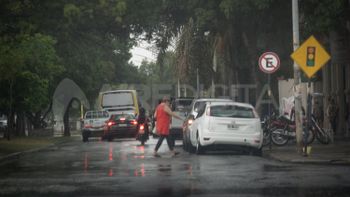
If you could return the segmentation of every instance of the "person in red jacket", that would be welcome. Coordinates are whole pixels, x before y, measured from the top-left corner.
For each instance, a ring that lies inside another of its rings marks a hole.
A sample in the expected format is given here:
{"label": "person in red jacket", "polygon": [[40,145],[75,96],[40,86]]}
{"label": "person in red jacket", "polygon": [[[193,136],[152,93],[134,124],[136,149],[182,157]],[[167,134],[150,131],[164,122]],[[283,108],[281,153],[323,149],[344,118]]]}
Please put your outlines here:
{"label": "person in red jacket", "polygon": [[156,157],[160,157],[160,156],[157,152],[161,145],[164,139],[164,137],[167,141],[168,146],[173,155],[174,156],[178,154],[178,152],[175,152],[174,147],[174,143],[172,143],[172,140],[170,135],[169,134],[169,129],[171,121],[171,117],[173,116],[178,119],[181,120],[183,119],[180,117],[170,109],[170,100],[168,97],[164,97],[161,102],[157,107],[155,111],[154,117],[156,118],[156,130],[158,135],[160,136],[154,150],[154,156]]}

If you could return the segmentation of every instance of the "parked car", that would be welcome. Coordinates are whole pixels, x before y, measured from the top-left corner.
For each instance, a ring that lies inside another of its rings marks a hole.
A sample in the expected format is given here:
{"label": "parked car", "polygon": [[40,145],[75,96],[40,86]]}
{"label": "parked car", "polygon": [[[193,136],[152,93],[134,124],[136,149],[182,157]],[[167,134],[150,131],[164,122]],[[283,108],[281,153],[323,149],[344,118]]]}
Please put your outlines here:
{"label": "parked car", "polygon": [[137,133],[137,124],[136,116],[133,114],[125,113],[121,114],[115,114],[111,115],[104,128],[104,132],[103,139],[107,139],[108,141],[112,141],[114,138],[119,137],[136,137]]}
{"label": "parked car", "polygon": [[185,151],[189,151],[193,152],[193,148],[190,141],[190,129],[191,129],[190,125],[193,123],[194,117],[196,117],[198,113],[202,108],[206,106],[207,103],[212,102],[219,102],[232,101],[231,99],[227,99],[211,98],[201,98],[199,99],[194,99],[191,104],[189,108],[190,108],[190,110],[187,115],[187,116],[183,124],[183,148]]}
{"label": "parked car", "polygon": [[247,151],[254,155],[262,155],[262,150],[263,134],[261,128],[260,119],[253,106],[249,104],[241,103],[230,101],[222,101],[220,102],[206,102],[204,106],[200,109],[195,117],[193,115],[193,121],[189,128],[190,145],[196,148],[192,148],[198,154],[204,153],[207,148],[211,146],[222,147],[226,148],[227,147]]}
{"label": "parked car", "polygon": [[84,142],[88,141],[89,137],[102,137],[103,135],[103,130],[105,123],[108,119],[109,117],[109,113],[106,111],[87,111],[85,114],[83,121],[82,128],[82,132],[83,140]]}
{"label": "parked car", "polygon": [[[193,100],[193,98],[184,97],[182,98],[178,98],[172,101],[171,106],[173,111],[179,115],[183,119],[185,119],[187,115],[190,110],[190,107]],[[174,117],[172,117],[172,119],[170,127],[170,133],[173,137],[175,139],[182,139],[183,137],[183,121],[178,119]]]}

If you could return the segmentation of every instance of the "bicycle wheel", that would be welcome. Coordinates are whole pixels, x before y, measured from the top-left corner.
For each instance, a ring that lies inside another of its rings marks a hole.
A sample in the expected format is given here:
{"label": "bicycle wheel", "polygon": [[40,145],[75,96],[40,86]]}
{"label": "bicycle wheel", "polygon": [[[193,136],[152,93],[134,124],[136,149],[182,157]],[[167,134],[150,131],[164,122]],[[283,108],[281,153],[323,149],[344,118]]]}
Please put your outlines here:
{"label": "bicycle wheel", "polygon": [[273,143],[278,146],[282,146],[288,143],[289,138],[288,137],[288,131],[283,129],[274,129],[276,130],[271,130],[272,135],[271,138]]}
{"label": "bicycle wheel", "polygon": [[319,128],[315,128],[316,132],[316,139],[322,144],[329,144],[331,141],[331,137],[328,131],[327,131],[322,128],[318,129]]}
{"label": "bicycle wheel", "polygon": [[322,144],[329,144],[331,140],[331,137],[330,132],[327,131],[320,127],[318,123],[317,122],[313,116],[312,118],[313,130],[315,131],[315,135],[317,140]]}

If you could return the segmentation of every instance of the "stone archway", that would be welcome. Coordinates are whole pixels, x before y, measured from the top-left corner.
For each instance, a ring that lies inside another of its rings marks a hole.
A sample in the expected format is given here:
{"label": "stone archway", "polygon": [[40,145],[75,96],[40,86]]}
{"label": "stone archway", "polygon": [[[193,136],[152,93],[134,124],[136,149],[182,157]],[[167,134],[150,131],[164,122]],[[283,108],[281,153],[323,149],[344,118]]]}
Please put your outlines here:
{"label": "stone archway", "polygon": [[73,101],[77,101],[86,108],[89,109],[90,105],[84,93],[78,85],[71,79],[65,78],[60,82],[55,91],[53,97],[53,105],[52,109],[54,116],[55,123],[54,130],[54,135],[61,135],[70,136],[69,118],[68,113]]}

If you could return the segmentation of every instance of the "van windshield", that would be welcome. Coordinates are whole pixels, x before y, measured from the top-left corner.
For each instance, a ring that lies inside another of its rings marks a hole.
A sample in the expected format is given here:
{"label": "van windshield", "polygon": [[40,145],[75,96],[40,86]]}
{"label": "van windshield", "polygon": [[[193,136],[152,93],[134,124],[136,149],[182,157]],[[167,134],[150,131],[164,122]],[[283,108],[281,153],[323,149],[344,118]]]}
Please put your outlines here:
{"label": "van windshield", "polygon": [[102,101],[102,106],[103,108],[108,107],[115,107],[130,106],[134,106],[134,102],[133,97],[131,92],[109,92],[111,93],[107,93],[103,94]]}
{"label": "van windshield", "polygon": [[176,111],[189,111],[190,109],[190,107],[192,103],[192,99],[182,99],[178,100],[174,100],[176,101],[172,104],[174,105],[173,108]]}

